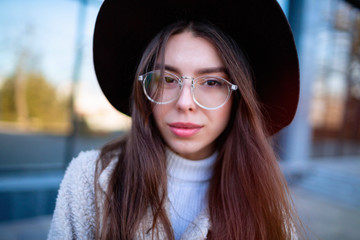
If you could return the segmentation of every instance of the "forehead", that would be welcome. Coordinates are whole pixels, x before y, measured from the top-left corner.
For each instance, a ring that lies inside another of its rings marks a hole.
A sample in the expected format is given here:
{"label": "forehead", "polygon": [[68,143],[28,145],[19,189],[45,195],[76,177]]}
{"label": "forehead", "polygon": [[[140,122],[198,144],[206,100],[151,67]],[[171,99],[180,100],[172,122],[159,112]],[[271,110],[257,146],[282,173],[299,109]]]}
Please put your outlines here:
{"label": "forehead", "polygon": [[208,40],[204,38],[192,35],[194,34],[188,31],[182,33],[171,36],[168,41],[165,47],[165,65],[169,65],[173,66],[182,71],[189,72],[193,72],[198,69],[209,68],[219,68],[224,66],[220,57],[214,45]]}

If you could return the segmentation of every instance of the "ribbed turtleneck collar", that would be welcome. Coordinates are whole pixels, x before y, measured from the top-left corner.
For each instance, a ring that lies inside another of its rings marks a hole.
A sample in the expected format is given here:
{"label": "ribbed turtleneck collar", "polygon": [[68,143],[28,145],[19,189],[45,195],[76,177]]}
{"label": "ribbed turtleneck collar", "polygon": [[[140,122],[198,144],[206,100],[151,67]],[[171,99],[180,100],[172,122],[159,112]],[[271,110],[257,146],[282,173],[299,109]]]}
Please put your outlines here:
{"label": "ribbed turtleneck collar", "polygon": [[178,179],[186,181],[196,182],[207,181],[211,179],[212,173],[214,163],[217,157],[218,153],[217,151],[213,154],[207,158],[200,160],[192,160],[186,159],[178,155],[171,151],[172,150],[166,149],[167,165],[167,174],[172,177]]}

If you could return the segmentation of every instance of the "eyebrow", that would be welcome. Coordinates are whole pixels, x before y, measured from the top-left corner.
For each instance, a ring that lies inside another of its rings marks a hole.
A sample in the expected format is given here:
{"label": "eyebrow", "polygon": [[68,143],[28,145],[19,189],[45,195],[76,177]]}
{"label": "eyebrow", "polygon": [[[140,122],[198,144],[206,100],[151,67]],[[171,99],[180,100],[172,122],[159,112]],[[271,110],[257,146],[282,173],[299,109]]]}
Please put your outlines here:
{"label": "eyebrow", "polygon": [[[197,74],[202,74],[219,73],[223,73],[227,74],[227,71],[225,67],[210,67],[208,68],[202,68],[197,70],[196,73]],[[179,73],[180,73],[179,69],[178,69],[175,67],[170,65],[166,65],[165,63],[164,69],[172,72]],[[160,65],[156,65],[155,68],[159,68],[162,66]]]}
{"label": "eyebrow", "polygon": [[225,73],[226,75],[227,71],[225,67],[212,67],[210,68],[204,68],[197,71],[198,74],[202,74],[217,73]]}

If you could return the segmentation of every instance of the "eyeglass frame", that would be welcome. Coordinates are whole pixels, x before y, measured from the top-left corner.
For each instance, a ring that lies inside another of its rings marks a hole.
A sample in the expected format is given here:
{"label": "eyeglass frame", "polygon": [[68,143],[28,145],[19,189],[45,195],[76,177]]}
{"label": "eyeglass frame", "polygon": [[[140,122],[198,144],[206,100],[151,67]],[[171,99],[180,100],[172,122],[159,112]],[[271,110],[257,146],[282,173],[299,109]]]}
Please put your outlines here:
{"label": "eyeglass frame", "polygon": [[[180,88],[180,95],[175,98],[169,101],[165,102],[160,102],[156,101],[149,96],[146,90],[145,83],[146,76],[152,73],[159,71],[160,70],[154,70],[145,73],[141,75],[140,74],[137,81],[142,82],[143,89],[144,93],[149,100],[157,104],[167,104],[172,102],[176,100],[180,97],[184,84],[183,83],[183,79],[190,79],[192,80],[191,85],[191,93],[193,101],[200,107],[207,110],[215,110],[220,108],[225,105],[230,98],[231,96],[232,91],[236,91],[238,88],[238,86],[221,77],[208,75],[196,77],[195,78],[190,76],[177,76],[177,75],[167,71],[164,71],[164,73],[168,74],[174,77],[178,80]],[[205,77],[210,77],[220,79],[224,81],[228,86],[228,95],[225,102],[214,108],[205,107],[196,100],[194,92],[196,80]]]}

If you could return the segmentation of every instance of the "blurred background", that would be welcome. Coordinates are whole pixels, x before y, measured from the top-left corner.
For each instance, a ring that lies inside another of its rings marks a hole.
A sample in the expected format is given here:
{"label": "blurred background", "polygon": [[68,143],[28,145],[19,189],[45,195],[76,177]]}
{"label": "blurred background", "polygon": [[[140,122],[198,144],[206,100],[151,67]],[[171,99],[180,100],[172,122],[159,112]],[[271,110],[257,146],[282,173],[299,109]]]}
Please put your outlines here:
{"label": "blurred background", "polygon": [[[92,64],[92,37],[95,20],[102,1],[98,0],[0,0],[0,239],[45,239],[49,227],[59,185],[67,165],[80,151],[100,148],[105,143],[123,134],[130,127],[130,119],[110,106],[98,86]],[[286,14],[293,29],[301,66],[301,91],[299,108],[293,123],[274,137],[280,164],[288,180],[300,216],[306,226],[309,239],[360,239],[360,0],[278,0]]]}

